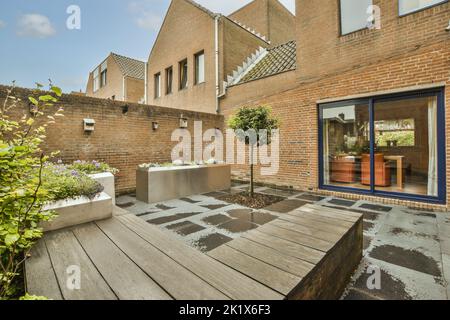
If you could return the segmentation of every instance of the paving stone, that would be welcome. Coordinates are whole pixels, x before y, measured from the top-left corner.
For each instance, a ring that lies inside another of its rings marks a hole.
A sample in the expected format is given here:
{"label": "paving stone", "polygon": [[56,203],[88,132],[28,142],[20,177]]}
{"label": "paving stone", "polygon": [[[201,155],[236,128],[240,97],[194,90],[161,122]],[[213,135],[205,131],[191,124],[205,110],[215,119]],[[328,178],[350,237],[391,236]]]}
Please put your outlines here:
{"label": "paving stone", "polygon": [[359,206],[361,208],[370,210],[375,211],[384,212],[388,212],[392,211],[393,208],[391,207],[379,205],[374,204],[370,204],[366,203]]}
{"label": "paving stone", "polygon": [[249,222],[244,220],[236,219],[238,220],[233,220],[225,223],[218,226],[218,228],[228,231],[232,233],[240,233],[244,232],[258,228],[258,225]]}
{"label": "paving stone", "polygon": [[281,213],[287,213],[299,208],[309,203],[305,201],[297,200],[283,200],[283,201],[276,203],[265,208],[263,209],[270,211]]}
{"label": "paving stone", "polygon": [[[370,295],[368,296],[376,297],[380,299],[389,300],[412,300],[412,298],[409,294],[406,289],[406,285],[399,279],[389,274],[383,270],[380,270],[381,282],[380,281],[381,287],[380,289],[369,289],[368,286],[368,281],[370,277],[374,275],[374,272],[368,273],[367,267],[362,273],[353,286],[355,288],[361,293],[365,296]],[[370,280],[369,284],[373,284]]]}
{"label": "paving stone", "polygon": [[159,211],[150,211],[148,212],[147,212],[136,214],[136,216],[140,217],[153,214],[161,212]]}
{"label": "paving stone", "polygon": [[150,220],[146,221],[151,224],[160,225],[175,221],[187,218],[200,214],[200,213],[196,212],[198,213],[183,213],[166,216],[157,218]]}
{"label": "paving stone", "polygon": [[185,221],[185,222],[178,223],[167,226],[167,229],[172,230],[179,234],[184,236],[192,234],[200,231],[205,230],[205,228],[199,225],[193,223],[189,221]]}
{"label": "paving stone", "polygon": [[161,210],[165,211],[169,210],[174,209],[174,207],[170,207],[163,204],[157,204],[156,207]]}
{"label": "paving stone", "polygon": [[353,206],[356,202],[354,201],[339,199],[332,199],[327,202],[334,205],[349,207]]}
{"label": "paving stone", "polygon": [[298,196],[295,198],[302,200],[314,202],[318,202],[324,200],[326,197],[310,194],[304,194],[299,196]]}
{"label": "paving stone", "polygon": [[431,257],[424,254],[416,250],[408,250],[404,248],[392,245],[383,245],[374,248],[369,255],[370,257],[413,270],[428,274],[437,277],[443,276],[439,267],[438,262]]}
{"label": "paving stone", "polygon": [[231,220],[232,220],[231,218],[225,215],[221,214],[217,214],[217,215],[210,216],[202,219],[205,223],[212,225],[217,225],[222,224]]}
{"label": "paving stone", "polygon": [[375,225],[374,223],[366,221],[363,222],[363,227],[364,231],[369,231],[373,229]]}
{"label": "paving stone", "polygon": [[365,235],[363,237],[363,249],[364,251],[368,249],[370,246],[373,240],[373,238],[369,236]]}
{"label": "paving stone", "polygon": [[213,250],[224,244],[233,240],[233,239],[222,234],[217,233],[213,233],[202,237],[198,240],[193,243],[193,245],[203,252],[208,252]]}
{"label": "paving stone", "polygon": [[450,255],[450,238],[440,236],[440,241],[442,252],[445,254]]}
{"label": "paving stone", "polygon": [[133,202],[127,202],[125,203],[117,203],[116,205],[121,208],[123,209],[131,207],[135,205],[135,203]]}
{"label": "paving stone", "polygon": [[443,271],[444,277],[447,282],[447,286],[450,286],[450,255],[444,253],[442,256],[443,264]]}
{"label": "paving stone", "polygon": [[231,217],[246,221],[260,225],[263,225],[276,219],[277,219],[277,217],[268,213],[253,211],[254,212],[250,212],[243,210],[239,211],[239,210],[234,211],[236,212],[228,213]]}
{"label": "paving stone", "polygon": [[222,208],[226,206],[228,206],[228,204],[216,204],[214,205],[202,205],[200,206],[208,209],[211,210],[216,210]]}
{"label": "paving stone", "polygon": [[211,192],[209,193],[205,193],[204,196],[211,197],[216,199],[220,197],[224,196],[228,193],[224,192]]}
{"label": "paving stone", "polygon": [[258,192],[263,193],[278,196],[286,197],[290,197],[299,194],[299,192],[291,190],[286,190],[267,188],[269,189],[264,189]]}
{"label": "paving stone", "polygon": [[193,204],[199,203],[201,201],[197,201],[186,197],[184,198],[180,198],[179,200]]}

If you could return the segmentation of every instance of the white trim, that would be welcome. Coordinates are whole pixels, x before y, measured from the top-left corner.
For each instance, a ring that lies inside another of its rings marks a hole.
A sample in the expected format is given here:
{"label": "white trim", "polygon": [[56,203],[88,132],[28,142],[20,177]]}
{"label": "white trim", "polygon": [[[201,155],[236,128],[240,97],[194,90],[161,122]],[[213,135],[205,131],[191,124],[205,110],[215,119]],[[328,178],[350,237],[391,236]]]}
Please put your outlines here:
{"label": "white trim", "polygon": [[216,113],[220,113],[220,102],[219,100],[220,96],[220,92],[219,61],[219,21],[221,17],[221,15],[216,15],[215,18],[215,76],[216,96]]}

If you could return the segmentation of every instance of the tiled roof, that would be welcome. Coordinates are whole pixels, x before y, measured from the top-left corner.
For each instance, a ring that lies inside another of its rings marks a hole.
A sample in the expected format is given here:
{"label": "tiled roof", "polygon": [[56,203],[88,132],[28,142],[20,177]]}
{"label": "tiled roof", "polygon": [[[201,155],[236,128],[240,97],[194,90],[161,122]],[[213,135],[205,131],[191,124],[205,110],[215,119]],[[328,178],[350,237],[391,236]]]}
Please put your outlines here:
{"label": "tiled roof", "polygon": [[277,74],[288,71],[295,70],[296,68],[296,41],[291,41],[273,48],[267,50],[267,53],[257,64],[250,68],[237,84],[239,84],[259,79]]}
{"label": "tiled roof", "polygon": [[144,80],[145,76],[145,63],[141,61],[123,56],[113,53],[112,54],[112,55],[119,67],[122,72],[123,75],[126,76],[138,79]]}

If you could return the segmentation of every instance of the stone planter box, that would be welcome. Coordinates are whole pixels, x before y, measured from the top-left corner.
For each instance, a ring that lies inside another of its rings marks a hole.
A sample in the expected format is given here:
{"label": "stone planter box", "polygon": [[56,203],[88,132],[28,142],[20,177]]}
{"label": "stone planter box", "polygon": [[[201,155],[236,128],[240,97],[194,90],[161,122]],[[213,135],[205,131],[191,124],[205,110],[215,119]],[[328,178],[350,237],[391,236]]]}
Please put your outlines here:
{"label": "stone planter box", "polygon": [[136,192],[137,200],[149,203],[155,203],[198,194],[229,189],[231,186],[231,165],[204,165],[202,166],[187,166],[163,168],[138,168],[136,174]]}
{"label": "stone planter box", "polygon": [[41,226],[45,232],[57,230],[90,222],[111,218],[113,210],[112,198],[104,192],[103,192],[92,200],[85,197],[74,199],[61,200],[45,207],[44,210],[55,210],[59,216],[52,221],[42,223]]}
{"label": "stone planter box", "polygon": [[104,188],[104,192],[109,195],[112,199],[112,202],[114,206],[115,204],[115,178],[113,174],[108,172],[104,172],[106,173],[102,173],[89,175],[90,177],[100,183]]}

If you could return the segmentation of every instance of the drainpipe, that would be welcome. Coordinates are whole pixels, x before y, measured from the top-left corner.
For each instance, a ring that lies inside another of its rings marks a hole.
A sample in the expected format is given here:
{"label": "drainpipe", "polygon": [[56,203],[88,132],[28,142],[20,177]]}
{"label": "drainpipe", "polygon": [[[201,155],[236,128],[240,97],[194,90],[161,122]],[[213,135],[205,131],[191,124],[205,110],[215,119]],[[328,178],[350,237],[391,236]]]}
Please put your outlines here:
{"label": "drainpipe", "polygon": [[145,66],[145,80],[144,97],[144,104],[148,105],[148,64],[146,61]]}
{"label": "drainpipe", "polygon": [[219,102],[220,96],[220,88],[219,67],[219,21],[221,16],[216,14],[215,19],[215,61],[216,91],[216,113],[220,114],[220,106]]}
{"label": "drainpipe", "polygon": [[125,76],[123,76],[122,87],[122,101],[126,102],[124,101],[126,101],[125,86]]}

